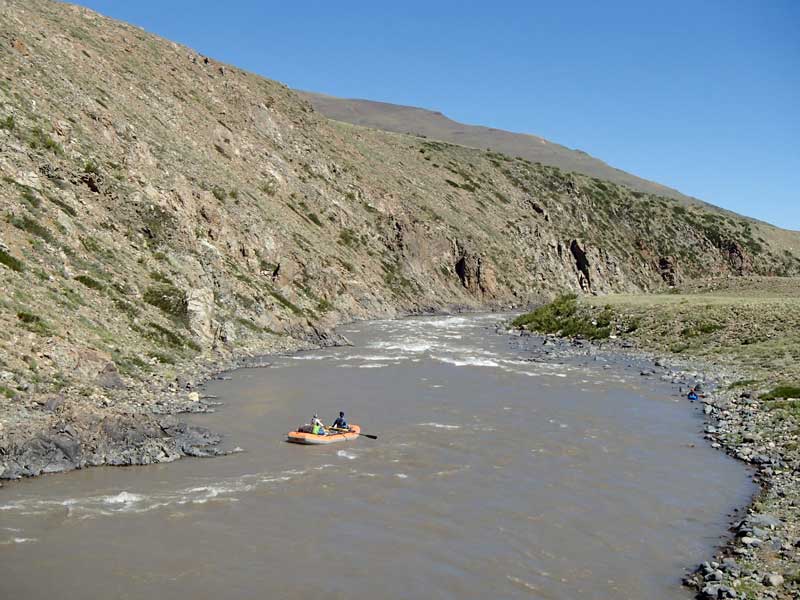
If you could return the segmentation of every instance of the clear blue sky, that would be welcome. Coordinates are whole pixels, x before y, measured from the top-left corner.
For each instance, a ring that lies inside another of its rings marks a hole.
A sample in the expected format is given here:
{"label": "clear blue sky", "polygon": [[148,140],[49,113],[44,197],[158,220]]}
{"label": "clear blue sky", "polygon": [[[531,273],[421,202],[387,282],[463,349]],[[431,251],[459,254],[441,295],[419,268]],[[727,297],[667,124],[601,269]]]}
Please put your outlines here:
{"label": "clear blue sky", "polygon": [[668,2],[616,1],[547,2],[521,1],[491,2],[462,0],[341,1],[83,0],[79,3],[194,48],[201,53],[300,88],[338,96],[373,99],[440,110],[456,120],[534,134],[585,151],[617,167],[735,211],[793,229],[800,229],[800,2],[794,0],[675,0]]}

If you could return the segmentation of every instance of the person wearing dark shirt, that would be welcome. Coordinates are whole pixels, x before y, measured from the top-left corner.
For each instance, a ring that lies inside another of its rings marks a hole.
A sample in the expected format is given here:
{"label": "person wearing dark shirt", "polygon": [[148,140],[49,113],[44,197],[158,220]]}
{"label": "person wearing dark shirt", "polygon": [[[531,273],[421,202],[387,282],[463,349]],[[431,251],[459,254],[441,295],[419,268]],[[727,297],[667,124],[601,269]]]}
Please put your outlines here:
{"label": "person wearing dark shirt", "polygon": [[334,422],[331,428],[338,429],[344,429],[349,430],[349,426],[346,422],[344,412],[340,411],[339,416]]}

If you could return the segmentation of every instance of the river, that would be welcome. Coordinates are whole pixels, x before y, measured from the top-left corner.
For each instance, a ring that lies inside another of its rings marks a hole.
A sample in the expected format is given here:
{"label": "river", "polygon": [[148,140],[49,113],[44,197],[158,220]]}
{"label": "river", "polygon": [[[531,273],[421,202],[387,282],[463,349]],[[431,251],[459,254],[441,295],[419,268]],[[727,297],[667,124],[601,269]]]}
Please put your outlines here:
{"label": "river", "polygon": [[[498,315],[473,315],[356,323],[340,329],[355,345],[277,357],[269,367],[231,372],[229,380],[210,382],[203,388],[222,402],[217,412],[190,419],[224,434],[229,446],[244,450],[216,459],[191,459],[149,467],[97,468],[12,483],[0,490],[0,596],[22,600],[54,598],[175,600],[277,598],[415,598],[669,599],[690,597],[679,585],[683,570],[707,558],[726,530],[728,512],[747,503],[755,488],[746,469],[702,441],[702,420],[672,386],[602,360],[533,362],[508,337],[494,333]],[[310,419],[315,410],[328,423],[341,411],[377,438],[315,448],[285,443],[285,432]]]}

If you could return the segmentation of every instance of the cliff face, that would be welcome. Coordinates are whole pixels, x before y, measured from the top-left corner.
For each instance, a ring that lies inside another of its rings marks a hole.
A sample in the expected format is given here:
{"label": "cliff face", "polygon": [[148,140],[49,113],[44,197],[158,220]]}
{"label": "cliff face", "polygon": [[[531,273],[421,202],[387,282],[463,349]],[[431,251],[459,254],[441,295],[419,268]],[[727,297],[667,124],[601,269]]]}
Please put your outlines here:
{"label": "cliff face", "polygon": [[196,54],[191,50],[81,8],[45,1],[0,0],[0,281],[3,291],[0,303],[0,478],[93,464],[167,460],[205,445],[208,439],[158,415],[179,410],[203,410],[204,404],[186,393],[192,378],[238,356],[327,341],[336,322],[458,305],[472,307],[521,305],[563,288],[593,292],[653,290],[698,275],[798,273],[800,260],[757,234],[750,221],[699,207],[681,207],[670,200],[508,156],[328,121],[286,87]]}

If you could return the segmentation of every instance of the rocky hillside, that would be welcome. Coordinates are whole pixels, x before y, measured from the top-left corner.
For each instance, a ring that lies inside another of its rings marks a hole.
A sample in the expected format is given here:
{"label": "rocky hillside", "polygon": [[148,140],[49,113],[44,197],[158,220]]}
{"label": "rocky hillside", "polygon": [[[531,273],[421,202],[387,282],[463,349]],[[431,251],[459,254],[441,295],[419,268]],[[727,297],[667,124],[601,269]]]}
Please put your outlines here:
{"label": "rocky hillside", "polygon": [[563,288],[596,293],[650,291],[703,274],[798,274],[800,259],[749,220],[696,207],[678,206],[673,200],[505,155],[327,121],[286,86],[217,62],[194,51],[78,7],[42,0],[0,0],[0,285],[0,477],[13,477],[89,464],[165,461],[203,445],[205,438],[157,415],[178,410],[204,410],[203,402],[187,392],[195,378],[239,357],[329,341],[331,328],[340,321],[455,306],[522,305]]}
{"label": "rocky hillside", "polygon": [[315,109],[330,119],[382,130],[419,135],[434,139],[475,148],[488,149],[552,166],[622,184],[638,191],[666,196],[687,202],[693,199],[669,187],[643,179],[618,169],[582,151],[566,147],[535,135],[518,133],[482,126],[465,124],[452,120],[440,112],[414,107],[360,99],[346,99],[312,92],[298,91],[300,95],[309,100]]}

